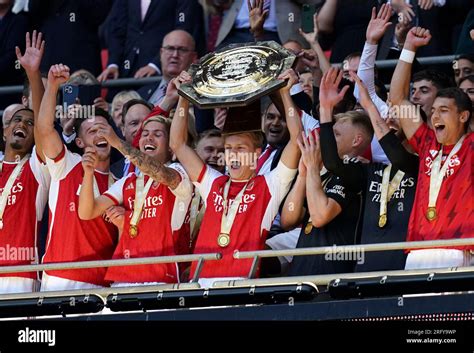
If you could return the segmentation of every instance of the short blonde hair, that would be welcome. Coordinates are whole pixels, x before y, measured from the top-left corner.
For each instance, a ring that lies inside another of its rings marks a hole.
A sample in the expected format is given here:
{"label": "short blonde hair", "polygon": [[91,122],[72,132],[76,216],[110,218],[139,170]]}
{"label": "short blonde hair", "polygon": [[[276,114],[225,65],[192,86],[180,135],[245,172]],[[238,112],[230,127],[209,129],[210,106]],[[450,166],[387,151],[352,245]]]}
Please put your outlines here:
{"label": "short blonde hair", "polygon": [[264,139],[263,140],[263,135],[261,131],[249,131],[249,132],[229,133],[223,133],[224,143],[226,139],[226,138],[230,136],[237,135],[248,136],[251,141],[255,149],[256,148],[262,148]]}
{"label": "short blonde hair", "polygon": [[171,119],[168,118],[161,115],[154,115],[156,116],[152,116],[143,121],[142,125],[142,129],[144,129],[147,124],[151,122],[158,122],[164,125],[169,136],[171,124]]}

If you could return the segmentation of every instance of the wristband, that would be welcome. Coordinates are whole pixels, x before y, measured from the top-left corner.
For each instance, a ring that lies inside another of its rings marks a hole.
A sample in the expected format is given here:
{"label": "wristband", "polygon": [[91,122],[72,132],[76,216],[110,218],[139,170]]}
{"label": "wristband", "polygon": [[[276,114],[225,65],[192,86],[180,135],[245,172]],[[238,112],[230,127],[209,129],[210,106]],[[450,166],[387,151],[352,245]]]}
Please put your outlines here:
{"label": "wristband", "polygon": [[399,60],[401,60],[410,64],[412,64],[414,60],[415,56],[415,52],[405,49],[403,49],[399,58]]}

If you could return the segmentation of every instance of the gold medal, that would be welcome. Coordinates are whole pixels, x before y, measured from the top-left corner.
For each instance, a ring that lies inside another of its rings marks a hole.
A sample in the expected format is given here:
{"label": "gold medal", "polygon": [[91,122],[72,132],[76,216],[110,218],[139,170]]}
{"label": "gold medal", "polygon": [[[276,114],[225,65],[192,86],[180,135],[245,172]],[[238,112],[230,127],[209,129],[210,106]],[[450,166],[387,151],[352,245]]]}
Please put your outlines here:
{"label": "gold medal", "polygon": [[306,235],[309,235],[311,233],[313,226],[312,227],[312,223],[310,220],[305,227],[305,229],[304,230]]}
{"label": "gold medal", "polygon": [[136,238],[138,234],[138,227],[135,225],[130,225],[129,232],[131,238]]}
{"label": "gold medal", "polygon": [[228,246],[230,242],[230,238],[229,234],[221,233],[218,237],[217,242],[220,247],[226,247]]}
{"label": "gold medal", "polygon": [[379,216],[379,222],[378,224],[380,228],[382,228],[386,225],[387,221],[387,215],[385,214],[383,214]]}
{"label": "gold medal", "polygon": [[432,221],[436,219],[437,217],[437,212],[435,207],[428,207],[428,209],[426,213],[426,216],[429,221]]}

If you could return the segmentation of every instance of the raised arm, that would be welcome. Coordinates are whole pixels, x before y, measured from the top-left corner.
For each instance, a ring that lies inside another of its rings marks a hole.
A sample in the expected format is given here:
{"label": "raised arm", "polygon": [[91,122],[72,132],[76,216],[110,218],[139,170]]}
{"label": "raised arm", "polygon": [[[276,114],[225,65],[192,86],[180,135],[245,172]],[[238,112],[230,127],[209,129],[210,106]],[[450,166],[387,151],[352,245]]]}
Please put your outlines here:
{"label": "raised arm", "polygon": [[332,33],[334,29],[333,27],[335,15],[336,15],[338,4],[338,0],[326,0],[324,4],[320,10],[317,17],[319,26],[319,29],[323,32]]}
{"label": "raised arm", "polygon": [[295,182],[285,199],[281,212],[280,224],[283,229],[290,230],[302,223],[305,213],[304,201],[306,196],[306,179],[307,171],[302,159],[300,159],[298,168],[299,172]]}
{"label": "raised arm", "polygon": [[369,96],[368,90],[357,75],[351,72],[351,76],[359,88],[361,97],[360,102],[365,111],[367,112],[371,121],[377,139],[380,143],[383,150],[394,167],[394,168],[402,170],[413,175],[417,173],[419,162],[418,157],[408,152],[403,146],[400,140],[396,136],[394,131],[389,128],[384,119],[382,119],[377,109]]}
{"label": "raised arm", "polygon": [[298,82],[298,78],[296,74],[292,69],[287,69],[278,79],[288,79],[287,85],[280,89],[280,93],[284,107],[287,125],[290,135],[290,139],[283,151],[281,157],[281,162],[287,167],[291,169],[295,169],[298,167],[298,163],[300,156],[300,150],[298,147],[297,141],[303,129],[301,119],[298,111],[290,95],[290,90],[293,85]]}
{"label": "raised arm", "polygon": [[403,112],[405,116],[399,115],[400,124],[407,138],[410,139],[421,125],[422,121],[417,113],[415,109],[406,108],[407,105],[412,105],[409,101],[409,88],[412,64],[417,49],[428,44],[431,38],[430,31],[419,27],[414,27],[408,32],[404,47],[392,77],[390,89],[390,100],[391,104],[406,107],[398,111]]}
{"label": "raised arm", "polygon": [[246,0],[248,5],[249,15],[250,32],[252,33],[256,41],[263,40],[264,38],[264,23],[269,14],[269,10],[267,9],[264,10],[264,0]]}
{"label": "raised arm", "polygon": [[100,216],[110,207],[114,205],[113,201],[108,197],[101,195],[95,198],[94,193],[94,170],[97,164],[97,154],[94,148],[88,147],[85,150],[82,163],[84,171],[83,181],[81,185],[79,199],[78,214],[80,219],[85,220],[90,220]]}
{"label": "raised arm", "polygon": [[41,78],[40,67],[41,61],[44,51],[45,42],[42,39],[42,33],[37,34],[36,30],[34,30],[30,40],[29,32],[26,33],[26,44],[25,53],[22,55],[20,50],[17,46],[15,49],[17,58],[27,75],[31,89],[32,101],[34,116],[34,131],[36,150],[41,159],[44,161],[43,149],[41,145],[41,140],[38,135],[37,126],[41,103],[44,93],[44,86]]}
{"label": "raised arm", "polygon": [[106,139],[111,146],[115,148],[121,153],[133,164],[138,167],[140,171],[149,176],[156,181],[167,186],[173,190],[177,188],[181,181],[181,177],[175,169],[167,167],[167,166],[156,159],[135,148],[129,143],[120,139],[110,125],[100,124],[96,124],[99,126],[98,135]]}
{"label": "raised arm", "polygon": [[70,74],[70,69],[66,65],[60,64],[56,64],[51,67],[48,76],[48,82],[41,104],[39,112],[39,116],[35,125],[35,141],[42,149],[44,156],[50,159],[55,159],[62,151],[63,147],[63,143],[60,137],[54,127],[54,123],[56,112],[56,97],[60,85],[68,81]]}
{"label": "raised arm", "polygon": [[355,191],[359,191],[363,181],[363,175],[361,165],[350,163],[342,160],[338,154],[337,145],[333,131],[332,117],[334,108],[343,98],[349,86],[345,86],[339,93],[338,88],[339,84],[342,79],[342,71],[336,68],[332,68],[322,77],[319,99],[320,97],[320,116],[321,128],[320,132],[321,142],[321,150],[324,166],[329,170],[341,178],[349,189]]}
{"label": "raised arm", "polygon": [[313,24],[314,22],[313,32],[305,33],[300,27],[299,31],[300,35],[308,42],[316,54],[319,63],[319,67],[324,75],[328,71],[331,66],[329,61],[319,43],[318,38],[319,29],[318,24],[318,18],[317,20],[318,15],[316,12],[313,16]]}
{"label": "raised arm", "polygon": [[[185,169],[189,177],[192,182],[197,181],[202,170],[205,165],[204,163],[198,155],[191,147],[186,144],[188,131],[188,125],[189,103],[184,97],[180,97],[179,99],[177,108],[172,121],[170,133],[170,147],[178,159]],[[178,78],[174,80],[174,84],[179,85],[182,83],[190,82],[191,78],[187,72],[183,71]]]}
{"label": "raised arm", "polygon": [[307,169],[306,186],[306,197],[310,216],[313,225],[317,227],[322,227],[334,219],[342,210],[341,206],[334,200],[327,197],[322,184],[320,173],[322,165],[320,143],[319,136],[316,130],[307,137],[303,135],[303,137],[298,143],[302,153],[302,159]]}
{"label": "raised arm", "polygon": [[377,140],[379,140],[389,132],[390,130],[386,122],[382,119],[380,114],[377,108],[371,98],[368,89],[362,81],[360,77],[352,72],[349,74],[356,84],[359,92],[359,101],[361,105],[368,114],[372,124]]}
{"label": "raised arm", "polygon": [[[386,103],[377,96],[375,88],[375,75],[374,71],[377,52],[378,43],[385,33],[387,29],[391,24],[389,21],[392,13],[390,5],[384,3],[376,15],[376,11],[375,6],[372,10],[372,16],[366,31],[366,40],[360,62],[357,74],[360,78],[367,88],[371,98],[380,113],[384,117],[388,112],[388,107]],[[360,99],[360,94],[357,85],[354,90],[354,95],[358,101]]]}

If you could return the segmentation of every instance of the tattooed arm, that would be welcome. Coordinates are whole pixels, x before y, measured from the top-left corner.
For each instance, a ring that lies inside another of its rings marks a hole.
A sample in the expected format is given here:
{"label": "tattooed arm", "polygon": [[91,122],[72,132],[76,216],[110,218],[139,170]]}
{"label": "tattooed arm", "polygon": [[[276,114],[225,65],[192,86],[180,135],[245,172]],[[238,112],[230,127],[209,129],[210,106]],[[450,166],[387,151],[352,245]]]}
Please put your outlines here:
{"label": "tattooed arm", "polygon": [[177,171],[167,166],[156,159],[147,155],[141,151],[133,147],[127,142],[120,139],[115,133],[110,125],[100,124],[100,129],[98,134],[106,139],[110,145],[120,151],[128,160],[135,165],[145,174],[149,176],[159,183],[166,185],[173,190],[177,188],[181,181],[181,177]]}
{"label": "tattooed arm", "polygon": [[137,166],[144,174],[148,175],[156,181],[166,185],[173,190],[178,186],[181,181],[181,177],[177,171],[167,166],[156,159],[149,156],[135,148],[125,141],[121,140],[118,145],[111,145],[120,151],[130,162]]}

